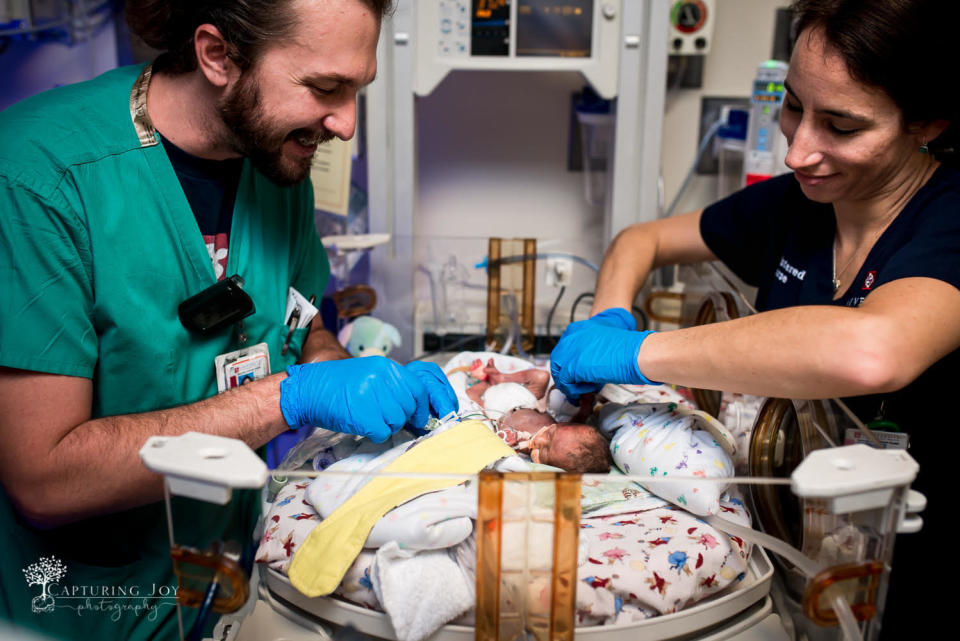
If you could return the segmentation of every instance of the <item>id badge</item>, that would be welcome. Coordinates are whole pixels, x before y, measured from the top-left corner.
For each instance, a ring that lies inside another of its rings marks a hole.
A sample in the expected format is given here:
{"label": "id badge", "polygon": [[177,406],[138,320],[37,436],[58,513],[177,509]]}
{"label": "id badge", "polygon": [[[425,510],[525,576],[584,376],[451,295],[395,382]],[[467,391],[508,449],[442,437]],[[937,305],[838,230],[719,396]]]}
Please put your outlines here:
{"label": "id badge", "polygon": [[[902,432],[896,432],[873,429],[872,432],[884,449],[908,449],[909,443],[909,434]],[[875,447],[875,443],[869,437],[866,433],[861,430],[853,428],[846,428],[844,443],[846,445],[863,443]]]}
{"label": "id badge", "polygon": [[315,297],[308,299],[293,287],[289,287],[286,308],[284,318],[284,323],[292,330],[307,327],[320,310],[312,304]]}
{"label": "id badge", "polygon": [[215,367],[219,393],[266,377],[270,374],[269,352],[267,343],[260,343],[255,345],[228,353],[219,355],[215,359]]}

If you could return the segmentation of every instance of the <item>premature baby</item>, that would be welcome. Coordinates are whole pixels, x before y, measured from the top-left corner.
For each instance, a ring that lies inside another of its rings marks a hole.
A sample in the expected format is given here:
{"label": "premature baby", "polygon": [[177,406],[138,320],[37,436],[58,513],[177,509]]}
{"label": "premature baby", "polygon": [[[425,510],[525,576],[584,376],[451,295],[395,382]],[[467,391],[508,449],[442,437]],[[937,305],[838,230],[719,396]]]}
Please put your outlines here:
{"label": "premature baby", "polygon": [[548,413],[526,408],[518,408],[500,419],[497,434],[509,445],[519,452],[529,454],[533,462],[554,466],[570,472],[583,473],[606,473],[610,470],[611,460],[608,442],[598,430],[589,425],[581,423],[557,423]]}
{"label": "premature baby", "polygon": [[448,375],[459,371],[467,374],[466,395],[485,410],[494,410],[498,435],[509,445],[520,453],[529,455],[533,461],[577,473],[608,472],[612,463],[607,439],[595,428],[581,422],[560,423],[545,411],[545,401],[550,381],[549,371],[532,368],[508,373],[500,372],[492,358],[485,363],[477,358],[469,365],[449,371]]}

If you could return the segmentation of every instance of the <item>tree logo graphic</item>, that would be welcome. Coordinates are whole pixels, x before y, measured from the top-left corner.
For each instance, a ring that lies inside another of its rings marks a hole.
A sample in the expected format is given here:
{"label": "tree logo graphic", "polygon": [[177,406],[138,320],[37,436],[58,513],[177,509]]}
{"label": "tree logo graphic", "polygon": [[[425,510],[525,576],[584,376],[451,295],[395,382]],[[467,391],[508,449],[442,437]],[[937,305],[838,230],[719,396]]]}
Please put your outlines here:
{"label": "tree logo graphic", "polygon": [[55,557],[41,557],[37,563],[33,563],[23,570],[28,586],[41,585],[43,590],[40,595],[32,599],[31,608],[34,613],[51,612],[55,609],[55,598],[47,593],[47,586],[52,583],[58,583],[66,573],[68,567]]}

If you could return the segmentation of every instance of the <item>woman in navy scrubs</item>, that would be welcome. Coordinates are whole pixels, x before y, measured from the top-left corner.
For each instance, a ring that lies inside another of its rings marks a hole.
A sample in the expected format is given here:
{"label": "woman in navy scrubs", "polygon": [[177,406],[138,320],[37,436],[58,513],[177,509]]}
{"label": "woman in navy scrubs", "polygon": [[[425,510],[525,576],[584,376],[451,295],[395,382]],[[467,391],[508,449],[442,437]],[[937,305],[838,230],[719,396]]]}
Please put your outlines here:
{"label": "woman in navy scrubs", "polygon": [[[551,357],[556,385],[573,399],[605,382],[666,382],[693,387],[787,398],[844,398],[863,421],[890,421],[909,435],[909,453],[922,465],[915,487],[929,498],[921,534],[899,536],[884,620],[884,638],[895,638],[893,631],[919,611],[938,616],[951,606],[927,582],[954,553],[935,537],[950,530],[945,521],[952,502],[937,474],[955,466],[957,420],[950,407],[960,368],[960,177],[955,152],[958,124],[958,89],[953,74],[956,38],[948,31],[960,22],[956,1],[800,0],[794,3],[799,32],[787,76],[781,127],[789,143],[786,164],[793,172],[752,186],[702,210],[624,229],[609,248],[601,269],[591,319],[570,325]],[[628,310],[651,270],[661,266],[719,259],[757,291],[757,314],[743,319],[660,333],[637,332]]]}

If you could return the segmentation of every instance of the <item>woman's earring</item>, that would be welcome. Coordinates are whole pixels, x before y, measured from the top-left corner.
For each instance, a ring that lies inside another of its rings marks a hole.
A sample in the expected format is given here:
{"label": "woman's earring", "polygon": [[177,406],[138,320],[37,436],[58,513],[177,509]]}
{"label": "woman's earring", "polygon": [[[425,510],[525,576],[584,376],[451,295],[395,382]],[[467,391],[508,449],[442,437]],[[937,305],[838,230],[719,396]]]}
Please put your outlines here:
{"label": "woman's earring", "polygon": [[929,149],[926,140],[924,140],[919,147],[918,151],[922,154],[925,154],[929,153]]}

